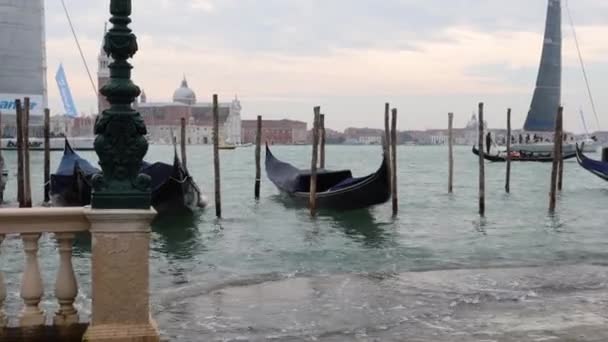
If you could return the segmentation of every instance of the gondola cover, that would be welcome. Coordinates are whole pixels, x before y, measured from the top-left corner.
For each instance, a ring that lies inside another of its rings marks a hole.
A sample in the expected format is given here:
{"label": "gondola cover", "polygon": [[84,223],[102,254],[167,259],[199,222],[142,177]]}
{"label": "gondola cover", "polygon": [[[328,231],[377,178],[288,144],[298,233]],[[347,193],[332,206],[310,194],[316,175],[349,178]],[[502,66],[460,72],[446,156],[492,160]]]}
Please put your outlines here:
{"label": "gondola cover", "polygon": [[[175,153],[173,165],[161,162],[151,163],[143,162],[141,172],[151,177],[151,189],[152,203],[158,214],[191,212],[205,204],[202,198],[200,190],[188,172],[183,166]],[[51,193],[54,205],[63,206],[82,206],[90,204],[92,186],[91,177],[101,171],[75,153],[66,140],[64,155],[56,172],[51,175]]]}
{"label": "gondola cover", "polygon": [[79,156],[71,147],[67,139],[65,141],[64,152],[60,163],[55,173],[50,175],[50,194],[55,205],[65,206],[82,205],[86,205],[90,203],[91,183],[90,183],[92,176],[100,172],[100,170],[84,159]]}

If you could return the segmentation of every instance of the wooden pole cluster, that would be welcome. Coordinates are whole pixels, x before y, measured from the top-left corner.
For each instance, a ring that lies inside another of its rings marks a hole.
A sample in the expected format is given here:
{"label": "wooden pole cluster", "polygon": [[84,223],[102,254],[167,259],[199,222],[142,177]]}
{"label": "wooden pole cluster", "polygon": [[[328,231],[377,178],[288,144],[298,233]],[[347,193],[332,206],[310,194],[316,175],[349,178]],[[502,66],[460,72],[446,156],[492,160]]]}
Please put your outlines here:
{"label": "wooden pole cluster", "polygon": [[398,198],[397,167],[397,150],[396,146],[397,138],[397,109],[392,109],[391,132],[391,176],[392,180],[391,183],[392,205],[392,210],[393,216],[396,216],[398,212]]}
{"label": "wooden pole cluster", "polygon": [[485,216],[485,174],[484,151],[484,104],[479,102],[478,128],[479,165],[479,213],[481,217]]}
{"label": "wooden pole cluster", "polygon": [[563,107],[559,107],[556,118],[555,125],[554,141],[553,158],[551,178],[551,186],[549,195],[550,199],[549,206],[549,212],[554,214],[556,207],[556,199],[558,171],[562,152],[560,150],[562,143],[562,131],[561,133],[563,118]]}
{"label": "wooden pole cluster", "polygon": [[180,147],[181,151],[181,158],[183,167],[187,170],[187,160],[186,145],[187,141],[186,126],[186,121],[184,117],[182,117],[180,121],[181,127]]}
{"label": "wooden pole cluster", "polygon": [[325,116],[324,114],[320,114],[319,119],[320,149],[320,153],[319,168],[324,170],[325,166],[325,151],[326,139],[325,120]]}
{"label": "wooden pole cluster", "polygon": [[448,141],[449,149],[449,157],[448,161],[449,165],[448,186],[448,193],[453,193],[453,175],[454,169],[453,146],[453,123],[454,113],[448,113],[448,135],[449,143]]}
{"label": "wooden pole cluster", "polygon": [[261,171],[261,160],[260,162],[261,154],[261,148],[262,120],[262,116],[258,115],[257,119],[256,142],[255,157],[256,168],[255,183],[254,191],[255,199],[260,199],[260,193]]}
{"label": "wooden pole cluster", "polygon": [[220,166],[219,151],[219,112],[218,95],[214,93],[213,98],[213,144],[214,166],[215,199],[216,216],[220,219],[222,215],[221,200]]}
{"label": "wooden pole cluster", "polygon": [[50,203],[50,112],[48,108],[44,112],[44,203]]}
{"label": "wooden pole cluster", "polygon": [[506,176],[505,189],[506,193],[510,193],[510,187],[511,165],[511,108],[508,108],[507,113],[507,149],[506,172]]}
{"label": "wooden pole cluster", "polygon": [[319,137],[320,115],[320,107],[316,106],[314,109],[313,134],[312,149],[312,155],[310,175],[310,188],[309,207],[311,216],[315,217],[316,213],[316,204],[317,182],[317,161],[318,153]]}

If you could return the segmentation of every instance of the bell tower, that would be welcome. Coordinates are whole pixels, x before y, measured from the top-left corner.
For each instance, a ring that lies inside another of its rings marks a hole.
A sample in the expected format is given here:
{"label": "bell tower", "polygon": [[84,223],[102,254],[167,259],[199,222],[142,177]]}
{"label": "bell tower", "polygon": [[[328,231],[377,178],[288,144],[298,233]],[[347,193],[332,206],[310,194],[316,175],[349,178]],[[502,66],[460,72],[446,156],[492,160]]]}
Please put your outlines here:
{"label": "bell tower", "polygon": [[[106,54],[103,49],[103,42],[102,40],[101,48],[98,57],[98,69],[97,73],[98,89],[98,114],[101,114],[102,112],[110,107],[110,105],[106,98],[101,94],[100,90],[103,86],[109,82],[110,78],[110,72],[109,65],[112,61],[112,58],[107,55]],[[107,22],[104,25],[104,38],[107,31]]]}

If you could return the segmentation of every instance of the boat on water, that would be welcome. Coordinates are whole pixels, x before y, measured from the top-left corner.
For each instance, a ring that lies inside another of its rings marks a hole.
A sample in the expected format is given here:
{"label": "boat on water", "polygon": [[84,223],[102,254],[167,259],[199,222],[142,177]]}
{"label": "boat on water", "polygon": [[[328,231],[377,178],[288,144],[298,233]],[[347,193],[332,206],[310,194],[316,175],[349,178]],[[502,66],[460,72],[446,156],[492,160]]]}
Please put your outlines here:
{"label": "boat on water", "polygon": [[92,184],[91,180],[94,175],[102,171],[95,167],[89,162],[77,154],[72,148],[67,139],[65,139],[63,156],[57,169],[54,173],[50,175],[50,197],[52,205],[57,206],[82,206],[90,204]]}
{"label": "boat on water", "polygon": [[187,170],[183,166],[175,151],[174,156],[174,161],[172,165],[166,163],[158,162],[152,164],[144,163],[140,172],[151,176],[152,204],[159,214],[193,213],[198,209],[206,207],[207,202],[198,186]]}
{"label": "boat on water", "polygon": [[219,150],[235,150],[237,147],[237,145],[225,144],[220,144],[218,147]]}
{"label": "boat on water", "polygon": [[[545,28],[542,52],[535,88],[528,113],[524,125],[524,134],[535,135],[547,137],[555,130],[555,122],[557,111],[561,104],[562,81],[562,5],[561,0],[548,0]],[[511,149],[515,151],[533,153],[553,153],[553,143],[535,142],[526,142],[524,143],[515,143]],[[576,144],[581,142],[569,141],[564,143],[563,150],[568,155],[576,153]],[[585,151],[594,152],[598,146],[594,140],[587,137],[584,142]],[[592,105],[593,101],[589,92]]]}
{"label": "boat on water", "polygon": [[604,157],[602,161],[598,161],[590,158],[585,155],[581,147],[577,146],[576,151],[576,155],[579,165],[583,167],[583,168],[604,180],[608,182],[608,158]]}
{"label": "boat on water", "polygon": [[[354,178],[350,170],[335,170],[319,169],[317,173],[317,208],[340,210],[349,210],[360,209],[387,202],[390,198],[390,184],[388,163],[385,157],[378,170],[370,175],[359,178]],[[310,195],[310,170],[301,170],[285,162],[281,161],[274,156],[266,144],[265,168],[268,177],[282,193],[299,203],[304,204],[308,203]]]}
{"label": "boat on water", "polygon": [[[552,162],[554,158],[553,157],[553,153],[538,152],[520,151],[512,151],[510,157],[511,161],[530,162]],[[490,154],[484,153],[484,159],[493,162],[507,162],[507,153],[503,151],[499,151],[498,153]],[[564,151],[563,156],[563,160],[571,159],[576,157],[576,152],[571,153]],[[479,155],[479,152],[476,146],[473,146],[472,151],[475,155]]]}
{"label": "boat on water", "polygon": [[[511,149],[514,151],[520,151],[532,153],[552,153],[554,146],[553,142],[537,142],[539,143],[519,144],[514,144]],[[596,142],[593,138],[588,138],[582,141],[578,141],[578,144],[583,144],[581,148],[584,152],[588,152],[592,153],[596,151],[598,147]],[[576,147],[577,143],[564,143],[563,148],[564,154],[572,155],[576,155]]]}
{"label": "boat on water", "polygon": [[[71,144],[70,149],[81,151],[94,151],[94,137],[74,137],[70,138]],[[64,151],[66,146],[65,145],[66,137],[54,137],[50,139],[50,151]],[[17,138],[4,138],[0,140],[0,150],[17,150]],[[44,138],[29,138],[29,147],[30,151],[44,151]]]}
{"label": "boat on water", "polygon": [[[191,213],[200,208],[206,207],[206,202],[197,185],[181,163],[175,151],[173,165],[161,162],[151,163],[144,162],[140,171],[151,177],[152,205],[159,214]],[[51,196],[52,204],[58,206],[84,206],[90,204],[92,189],[92,177],[101,171],[82,158],[74,151],[66,140],[63,157],[57,170],[51,177]]]}

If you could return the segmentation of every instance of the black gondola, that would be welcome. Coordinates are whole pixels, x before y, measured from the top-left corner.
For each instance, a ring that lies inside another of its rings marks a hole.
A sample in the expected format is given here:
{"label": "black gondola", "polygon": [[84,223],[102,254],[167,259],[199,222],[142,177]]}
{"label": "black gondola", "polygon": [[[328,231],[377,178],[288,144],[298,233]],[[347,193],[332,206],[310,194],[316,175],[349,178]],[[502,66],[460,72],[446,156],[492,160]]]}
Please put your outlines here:
{"label": "black gondola", "polygon": [[576,148],[576,155],[578,163],[585,169],[606,181],[608,181],[608,162],[597,161],[586,157],[577,143]]}
{"label": "black gondola", "polygon": [[152,164],[144,163],[141,172],[150,176],[152,180],[151,184],[152,192],[152,204],[158,213],[166,213],[177,214],[185,212],[193,212],[198,208],[202,208],[206,205],[202,198],[201,192],[197,185],[187,171],[180,162],[179,158],[175,154],[173,165],[157,162]]}
{"label": "black gondola", "polygon": [[[511,157],[511,161],[520,162],[553,162],[553,157],[551,153],[535,153],[519,151],[513,151]],[[492,162],[506,162],[507,158],[506,155],[487,154],[487,153],[483,155],[485,159]],[[571,159],[576,157],[576,153],[572,152],[563,155],[563,160]],[[473,145],[472,151],[475,155],[479,155],[478,149]]]}
{"label": "black gondola", "polygon": [[[353,178],[350,170],[333,171],[319,168],[317,179],[317,207],[322,208],[340,210],[351,210],[364,208],[383,203],[390,199],[390,190],[389,171],[386,159],[384,159],[379,169],[374,173],[365,177]],[[309,199],[310,175],[310,170],[300,170],[289,164],[276,159],[266,145],[265,169],[268,177],[281,192],[300,203],[308,203]]]}
{"label": "black gondola", "polygon": [[52,204],[56,206],[82,206],[90,204],[91,190],[92,189],[91,178],[101,171],[92,165],[86,160],[80,157],[72,148],[66,138],[65,143],[63,156],[55,173],[50,175],[50,192]]}
{"label": "black gondola", "polygon": [[[190,213],[197,209],[205,206],[200,190],[192,178],[182,165],[176,154],[173,165],[160,162],[151,164],[144,162],[140,172],[151,176],[152,204],[159,214],[167,214]],[[101,171],[94,167],[87,161],[74,152],[66,140],[64,154],[56,173],[51,175],[51,192],[53,205],[60,206],[84,206],[90,204],[92,186],[91,177]]]}

